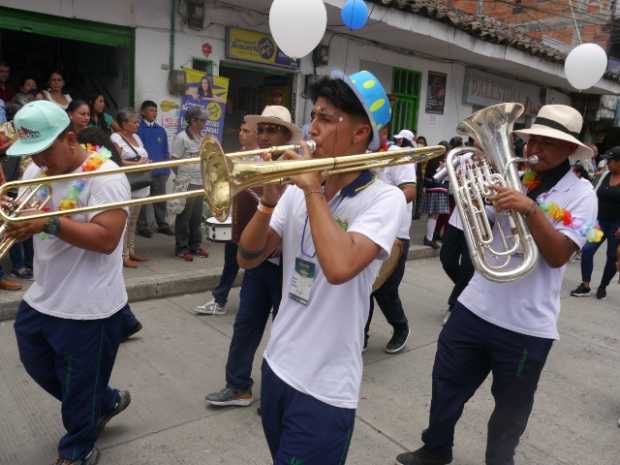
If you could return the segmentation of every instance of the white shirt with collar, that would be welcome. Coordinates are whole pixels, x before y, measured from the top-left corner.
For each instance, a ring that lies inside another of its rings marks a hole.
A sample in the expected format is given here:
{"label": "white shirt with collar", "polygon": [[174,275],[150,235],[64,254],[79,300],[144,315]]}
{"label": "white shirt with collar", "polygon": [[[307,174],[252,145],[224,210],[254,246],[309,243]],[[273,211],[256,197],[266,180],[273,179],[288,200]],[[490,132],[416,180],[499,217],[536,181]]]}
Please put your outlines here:
{"label": "white shirt with collar", "polygon": [[[404,164],[402,165],[389,166],[375,171],[376,176],[387,184],[395,186],[399,188],[404,185],[409,184],[415,185],[417,181],[416,172],[416,164]],[[397,237],[400,239],[410,240],[410,232],[413,213],[413,202],[408,202],[405,214],[401,219],[401,223]],[[403,148],[395,145],[389,148],[389,151],[402,149]]]}
{"label": "white shirt with collar", "polygon": [[[328,203],[333,215],[344,229],[364,235],[380,247],[380,255],[350,281],[340,285],[332,285],[326,279],[321,269],[312,238],[303,190],[291,185],[279,201],[269,224],[282,240],[283,283],[282,299],[277,316],[274,320],[268,345],[264,357],[275,374],[294,389],[335,407],[356,409],[358,401],[363,368],[362,355],[364,327],[368,317],[371,288],[383,261],[388,257],[396,237],[405,208],[404,196],[400,190],[368,175],[353,182],[359,184],[356,189],[345,188]],[[297,257],[315,263],[316,275],[310,291],[309,304],[303,305],[289,295]],[[343,190],[350,194],[343,197]]]}
{"label": "white shirt with collar", "polygon": [[[560,296],[562,281],[566,265],[559,268],[551,268],[540,254],[538,261],[533,270],[521,279],[508,283],[497,283],[489,281],[477,272],[459,298],[459,302],[479,317],[495,325],[518,333],[542,338],[559,339],[557,326],[560,310]],[[545,202],[553,202],[570,212],[576,224],[596,224],[598,206],[596,196],[590,182],[584,179],[579,179],[570,169],[553,188],[544,197]],[[581,249],[586,241],[586,237],[577,230],[560,222],[550,220],[556,230],[568,237]],[[514,263],[521,258],[513,257]],[[495,242],[500,241],[495,233]],[[537,201],[543,200],[541,195]],[[496,222],[495,229],[499,226]]]}

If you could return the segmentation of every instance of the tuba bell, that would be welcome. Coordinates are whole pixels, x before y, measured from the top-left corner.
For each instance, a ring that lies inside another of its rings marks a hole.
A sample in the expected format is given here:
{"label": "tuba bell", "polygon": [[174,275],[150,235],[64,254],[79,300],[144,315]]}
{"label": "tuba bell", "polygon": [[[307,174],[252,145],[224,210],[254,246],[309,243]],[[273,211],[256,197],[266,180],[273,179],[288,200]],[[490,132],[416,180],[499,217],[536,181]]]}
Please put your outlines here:
{"label": "tuba bell", "polygon": [[[520,163],[535,163],[539,160],[534,156],[528,159],[515,157],[511,136],[514,123],[524,112],[523,105],[516,103],[505,103],[488,107],[475,113],[460,123],[457,129],[460,134],[472,137],[479,148],[468,147],[454,149],[447,154],[446,167],[455,201],[463,223],[463,228],[473,265],[478,272],[488,280],[503,283],[520,279],[533,269],[538,259],[538,249],[522,215],[513,211],[496,212],[494,220],[490,217],[485,206],[494,193],[493,186],[502,186],[521,191],[522,187],[515,164]],[[474,154],[469,157],[462,156],[469,152]]]}

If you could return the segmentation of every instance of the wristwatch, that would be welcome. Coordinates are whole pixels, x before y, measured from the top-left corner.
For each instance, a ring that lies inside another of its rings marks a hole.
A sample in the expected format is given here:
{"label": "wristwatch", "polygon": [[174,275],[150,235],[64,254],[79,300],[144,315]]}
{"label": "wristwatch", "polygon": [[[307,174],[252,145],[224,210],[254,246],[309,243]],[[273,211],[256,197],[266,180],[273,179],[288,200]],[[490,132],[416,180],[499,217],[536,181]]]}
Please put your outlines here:
{"label": "wristwatch", "polygon": [[54,236],[58,236],[60,233],[60,219],[57,217],[52,217],[54,218],[50,218],[44,225],[43,228],[43,232]]}

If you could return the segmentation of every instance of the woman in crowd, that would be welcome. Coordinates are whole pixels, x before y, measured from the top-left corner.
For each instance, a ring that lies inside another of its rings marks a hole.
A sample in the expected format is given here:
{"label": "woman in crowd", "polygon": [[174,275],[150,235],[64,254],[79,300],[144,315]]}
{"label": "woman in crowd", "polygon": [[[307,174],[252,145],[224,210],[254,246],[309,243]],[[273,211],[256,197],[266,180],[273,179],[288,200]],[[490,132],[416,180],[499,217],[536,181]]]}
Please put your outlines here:
{"label": "woman in crowd", "polygon": [[[208,250],[202,247],[202,233],[201,229],[203,205],[203,197],[194,197],[186,200],[184,210],[176,216],[175,225],[175,255],[187,261],[192,261],[194,256],[208,257]],[[197,106],[193,106],[185,112],[186,129],[175,136],[172,146],[171,157],[179,159],[197,157],[203,138],[202,132],[208,115]],[[189,190],[202,188],[202,177],[200,164],[192,164],[178,167],[177,178],[187,180]]]}
{"label": "woman in crowd", "polygon": [[[419,219],[422,212],[422,208],[424,192],[423,186],[419,185],[416,191],[416,196],[414,208],[414,219]],[[426,163],[416,163],[416,180],[423,180]],[[416,143],[417,147],[424,147],[428,146],[427,139],[423,136],[417,136]]]}
{"label": "woman in crowd", "polygon": [[72,128],[76,133],[80,133],[80,132],[88,127],[90,119],[90,109],[88,103],[83,100],[73,100],[68,104],[67,112],[71,121]]}
{"label": "woman in crowd", "polygon": [[[431,159],[427,164],[424,175],[424,185],[425,191],[423,212],[428,214],[426,233],[423,244],[438,250],[439,246],[434,239],[435,231],[439,214],[450,214],[449,196],[447,183],[444,181],[436,181],[432,178],[445,161],[445,156]],[[445,141],[443,141],[438,144],[444,146],[447,150],[449,144]]]}
{"label": "woman in crowd", "polygon": [[43,93],[46,99],[60,106],[60,107],[66,111],[72,99],[69,94],[64,93],[65,82],[63,77],[60,73],[55,71],[50,74],[48,82],[49,90],[43,90]]}
{"label": "woman in crowd", "polygon": [[[115,145],[121,157],[122,165],[135,165],[149,163],[149,157],[140,138],[136,133],[139,125],[138,116],[134,110],[130,109],[118,111],[117,120],[120,130],[111,135],[111,140]],[[124,266],[130,268],[138,268],[138,262],[148,261],[146,258],[135,253],[135,239],[137,223],[141,206],[130,207],[130,210],[124,239],[123,260]],[[150,187],[146,187],[134,188],[132,185],[132,199],[148,197],[150,193]]]}
{"label": "woman in crowd", "polygon": [[616,251],[620,243],[620,145],[613,148],[605,154],[608,172],[602,176],[596,186],[596,191],[598,199],[598,221],[601,229],[604,234],[602,242],[589,242],[584,246],[581,256],[581,267],[582,283],[570,293],[575,297],[584,297],[590,295],[591,291],[590,284],[593,268],[593,257],[602,243],[607,239],[607,258],[601,281],[596,293],[596,299],[606,298],[606,289],[616,273]]}
{"label": "woman in crowd", "polygon": [[106,106],[105,97],[101,94],[96,94],[90,98],[88,102],[90,109],[90,116],[89,127],[95,127],[100,129],[109,134],[113,132],[118,132],[120,128],[109,113],[105,112]]}
{"label": "woman in crowd", "polygon": [[25,77],[22,81],[19,90],[10,102],[10,108],[13,113],[15,113],[23,106],[31,101],[35,100],[35,96],[37,92],[37,83],[33,78],[29,77]]}

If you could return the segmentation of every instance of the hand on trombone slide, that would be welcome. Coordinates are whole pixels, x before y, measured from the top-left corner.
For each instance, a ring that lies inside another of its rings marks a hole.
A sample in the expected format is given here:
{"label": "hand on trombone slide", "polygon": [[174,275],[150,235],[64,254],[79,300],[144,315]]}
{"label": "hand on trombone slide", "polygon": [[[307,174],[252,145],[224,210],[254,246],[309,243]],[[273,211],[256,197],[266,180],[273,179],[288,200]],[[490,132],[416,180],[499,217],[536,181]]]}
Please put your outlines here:
{"label": "hand on trombone slide", "polygon": [[[6,235],[10,238],[20,241],[26,240],[32,236],[43,231],[43,228],[48,220],[46,217],[24,222],[16,223],[10,223],[6,224]],[[16,216],[25,216],[40,213],[40,210],[36,209],[26,209],[19,212]]]}

